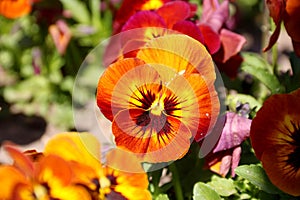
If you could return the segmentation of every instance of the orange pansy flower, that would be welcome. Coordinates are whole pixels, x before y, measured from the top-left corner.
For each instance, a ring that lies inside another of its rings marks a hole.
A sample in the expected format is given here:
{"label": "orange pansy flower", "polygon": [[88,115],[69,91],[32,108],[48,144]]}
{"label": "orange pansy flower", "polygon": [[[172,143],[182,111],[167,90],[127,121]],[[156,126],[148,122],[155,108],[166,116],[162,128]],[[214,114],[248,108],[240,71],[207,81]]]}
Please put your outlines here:
{"label": "orange pansy flower", "polygon": [[97,97],[97,103],[102,112],[108,119],[112,121],[112,128],[116,143],[121,148],[127,150],[136,154],[145,161],[152,162],[165,162],[178,159],[185,155],[189,148],[193,135],[198,140],[204,137],[209,131],[214,124],[219,110],[219,103],[217,95],[214,89],[214,85],[215,76],[214,67],[210,56],[203,45],[197,41],[185,35],[168,35],[154,39],[138,52],[136,58],[129,58],[118,61],[109,66],[98,82]]}
{"label": "orange pansy flower", "polygon": [[0,199],[50,199],[79,199],[90,200],[89,195],[83,187],[72,184],[72,179],[73,173],[69,164],[60,157],[53,155],[42,157],[37,161],[33,163],[30,159],[19,151],[14,147],[10,145],[5,145],[5,148],[14,160],[14,166],[0,166],[0,174],[1,178],[0,187],[6,191],[0,194]]}
{"label": "orange pansy flower", "polygon": [[285,192],[292,195],[299,196],[300,194],[300,130],[300,88],[294,92],[289,94],[277,94],[272,96],[266,100],[262,108],[258,112],[252,123],[250,133],[251,142],[256,154],[257,158],[262,161],[263,166],[272,183]]}
{"label": "orange pansy flower", "polygon": [[[55,137],[48,142],[45,148],[45,155],[58,155],[70,163],[73,173],[72,181],[78,185],[83,185],[87,190],[92,198],[101,200],[108,199],[121,199],[150,200],[151,198],[150,192],[147,190],[148,182],[146,173],[142,172],[141,165],[139,168],[138,173],[133,173],[123,172],[117,169],[111,168],[107,166],[102,166],[100,159],[100,144],[92,134],[86,133],[78,133],[72,132],[70,133],[64,133],[56,135]],[[110,154],[112,155],[106,158],[108,163],[114,162],[115,164],[117,158],[117,163],[122,162],[117,154]],[[139,165],[139,163],[131,162],[130,165]],[[122,159],[127,161],[126,157],[122,153]]]}
{"label": "orange pansy flower", "polygon": [[5,17],[13,19],[18,18],[31,12],[32,6],[32,2],[29,0],[0,0],[0,15],[2,15]]}

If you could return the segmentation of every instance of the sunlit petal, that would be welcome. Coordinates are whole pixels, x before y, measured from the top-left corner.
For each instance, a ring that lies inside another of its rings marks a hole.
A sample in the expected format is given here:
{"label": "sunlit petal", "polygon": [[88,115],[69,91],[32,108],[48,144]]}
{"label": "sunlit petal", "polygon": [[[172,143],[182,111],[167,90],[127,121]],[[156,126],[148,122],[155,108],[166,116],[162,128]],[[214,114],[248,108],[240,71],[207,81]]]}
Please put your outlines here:
{"label": "sunlit petal", "polygon": [[100,145],[97,139],[92,134],[86,133],[80,133],[70,132],[68,133],[64,133],[58,134],[48,141],[45,147],[44,152],[45,155],[56,155],[68,161],[74,161],[88,165],[94,167],[100,167],[101,165],[99,161],[100,157]]}
{"label": "sunlit petal", "polygon": [[[138,59],[132,58],[121,60],[109,66],[105,72],[101,77],[98,84],[97,93],[97,103],[105,117],[112,121],[113,119],[113,115],[117,114],[120,110],[127,109],[135,105],[136,107],[143,106],[141,102],[147,101],[143,95],[143,91],[139,91],[140,87],[148,83],[155,83],[159,84],[159,74],[152,68],[147,65],[142,61]],[[132,106],[129,107],[129,101]],[[136,96],[131,96],[134,94]]]}
{"label": "sunlit petal", "polygon": [[17,184],[23,183],[27,183],[26,178],[23,173],[22,174],[19,170],[12,166],[0,166],[0,186],[1,190],[0,195],[0,199],[11,199],[14,191]]}
{"label": "sunlit petal", "polygon": [[204,46],[201,43],[190,37],[182,34],[174,35],[168,35],[157,38],[148,43],[145,48],[141,49],[137,55],[137,57],[150,64],[153,63],[158,63],[162,65],[173,68],[177,73],[181,72],[190,73],[194,72],[199,73],[204,76],[211,77],[215,79],[214,66],[211,57]]}

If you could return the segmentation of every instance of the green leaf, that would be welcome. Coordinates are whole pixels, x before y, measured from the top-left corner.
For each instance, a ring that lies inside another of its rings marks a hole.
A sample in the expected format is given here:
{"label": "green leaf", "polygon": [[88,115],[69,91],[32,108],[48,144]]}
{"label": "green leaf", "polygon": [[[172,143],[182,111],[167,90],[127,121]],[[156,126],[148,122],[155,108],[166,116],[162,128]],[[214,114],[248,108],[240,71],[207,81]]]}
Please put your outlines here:
{"label": "green leaf", "polygon": [[236,174],[251,182],[252,184],[256,186],[260,189],[268,193],[273,194],[279,194],[280,192],[280,190],[275,187],[270,181],[264,170],[261,166],[257,165],[244,165],[237,167],[235,170]]}
{"label": "green leaf", "polygon": [[65,8],[71,12],[73,18],[79,22],[79,23],[88,24],[90,23],[90,18],[88,10],[85,4],[82,2],[78,0],[60,0]]}
{"label": "green leaf", "polygon": [[208,185],[212,188],[221,196],[225,196],[227,197],[236,193],[238,191],[236,191],[234,183],[232,179],[228,179],[219,177],[217,176],[213,176],[212,179],[212,181],[207,183],[207,185]]}
{"label": "green leaf", "polygon": [[155,199],[156,200],[169,200],[168,196],[166,195],[168,194],[162,194],[158,195]]}
{"label": "green leaf", "polygon": [[237,94],[233,95],[228,95],[226,100],[227,102],[226,104],[228,105],[230,109],[235,111],[236,107],[238,105],[238,101],[240,103],[246,104],[244,103],[249,103],[250,108],[252,109],[256,108],[256,110],[259,110],[261,108],[262,104],[256,100],[253,96],[249,95],[241,94]]}
{"label": "green leaf", "polygon": [[220,196],[218,195],[216,191],[211,188],[211,187],[206,184],[202,182],[199,182],[194,185],[193,194],[193,199],[196,200],[219,200],[219,199],[221,200]]}
{"label": "green leaf", "polygon": [[256,54],[245,54],[244,52],[243,57],[244,55],[244,61],[241,66],[241,69],[246,72],[254,76],[266,86],[270,89],[273,94],[283,92],[283,88],[280,83],[276,76],[273,73],[269,64]]}

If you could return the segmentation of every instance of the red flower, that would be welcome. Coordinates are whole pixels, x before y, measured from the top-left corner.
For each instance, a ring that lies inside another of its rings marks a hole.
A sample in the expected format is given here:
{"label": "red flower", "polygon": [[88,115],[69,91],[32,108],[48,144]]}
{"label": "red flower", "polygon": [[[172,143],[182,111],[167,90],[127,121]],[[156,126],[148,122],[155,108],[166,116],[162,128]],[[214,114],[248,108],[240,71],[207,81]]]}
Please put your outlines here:
{"label": "red flower", "polygon": [[268,176],[273,184],[286,193],[296,196],[300,195],[300,148],[300,101],[300,88],[292,93],[288,94],[277,94],[272,96],[265,101],[262,108],[257,113],[256,117],[254,118],[251,126],[250,135],[252,146],[255,151],[256,156],[261,162]]}
{"label": "red flower", "polygon": [[281,22],[283,21],[287,32],[291,38],[293,45],[295,53],[299,56],[300,56],[300,34],[299,36],[300,30],[300,1],[296,0],[266,0],[267,5],[270,11],[270,15],[273,19],[274,23],[276,24],[276,28],[274,32],[271,37],[268,46],[263,50],[265,51],[269,50],[276,42],[279,36],[281,27]]}
{"label": "red flower", "polygon": [[226,0],[219,4],[218,0],[203,0],[203,12],[200,20],[198,24],[204,39],[204,43],[208,49],[217,65],[220,71],[225,73],[231,78],[235,78],[237,74],[240,65],[243,59],[239,54],[243,46],[246,42],[246,39],[242,36],[227,29],[230,20],[229,15],[229,1]]}

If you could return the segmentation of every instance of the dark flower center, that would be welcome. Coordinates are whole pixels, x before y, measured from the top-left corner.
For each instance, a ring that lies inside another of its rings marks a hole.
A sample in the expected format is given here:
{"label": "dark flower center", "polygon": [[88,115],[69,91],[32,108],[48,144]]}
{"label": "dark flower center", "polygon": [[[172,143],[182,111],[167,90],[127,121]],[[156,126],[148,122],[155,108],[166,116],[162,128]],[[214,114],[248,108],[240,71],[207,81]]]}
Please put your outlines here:
{"label": "dark flower center", "polygon": [[293,131],[290,131],[292,140],[294,141],[290,142],[290,144],[294,146],[294,148],[293,152],[288,155],[287,163],[294,167],[296,169],[300,169],[300,129],[299,125],[297,125],[293,122],[291,120],[291,123],[293,127]]}

